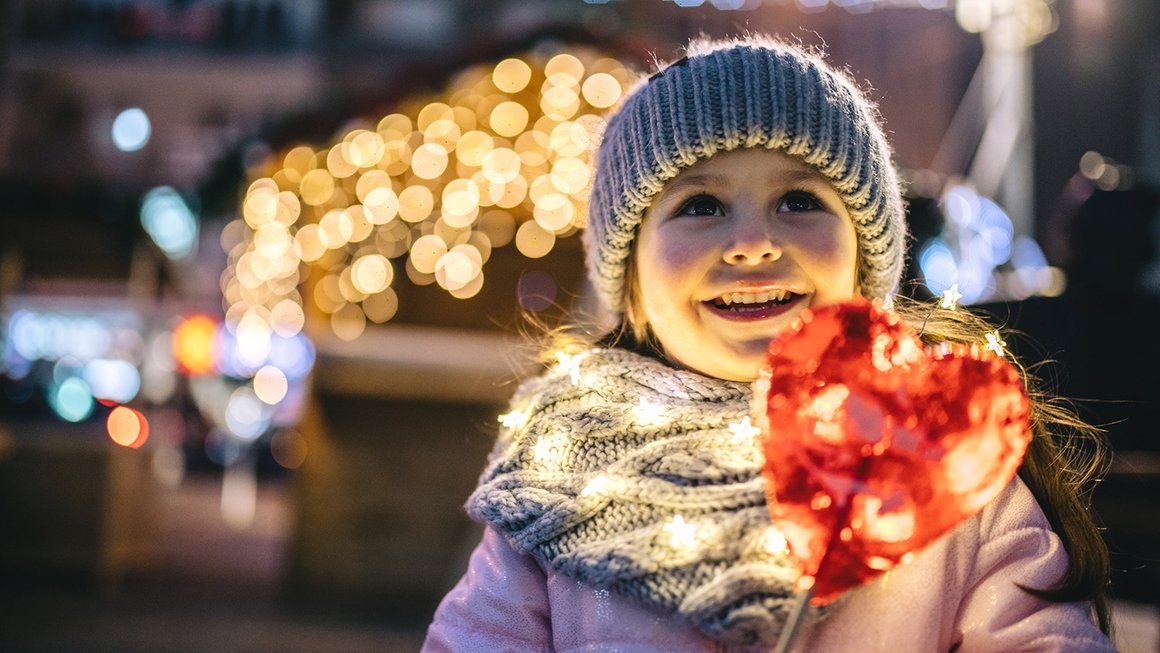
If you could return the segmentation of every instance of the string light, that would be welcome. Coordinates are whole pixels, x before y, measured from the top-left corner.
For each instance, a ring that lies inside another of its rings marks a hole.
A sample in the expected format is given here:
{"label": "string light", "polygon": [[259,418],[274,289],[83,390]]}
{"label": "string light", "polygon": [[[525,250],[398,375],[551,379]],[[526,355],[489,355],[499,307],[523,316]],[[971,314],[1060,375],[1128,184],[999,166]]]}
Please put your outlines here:
{"label": "string light", "polygon": [[991,351],[1000,356],[1004,356],[1006,343],[1001,339],[999,331],[996,331],[985,334],[986,344],[985,349]]}
{"label": "string light", "polygon": [[559,239],[582,229],[591,177],[591,156],[605,123],[600,115],[618,102],[635,78],[625,65],[588,48],[555,53],[535,52],[463,71],[438,95],[412,98],[376,122],[359,122],[330,144],[316,148],[299,144],[262,162],[239,207],[239,217],[223,231],[222,246],[229,260],[221,282],[228,329],[259,307],[264,329],[289,337],[304,329],[305,302],[313,302],[341,338],[358,337],[369,320],[377,324],[394,318],[399,304],[393,287],[402,277],[417,285],[436,284],[456,299],[477,296],[484,282],[484,267],[493,248],[514,244],[521,255],[533,259],[548,255]]}
{"label": "string light", "polygon": [[580,365],[584,356],[584,353],[572,355],[562,352],[557,352],[556,355],[560,370],[569,374],[572,385],[579,385],[581,381],[580,370]]}
{"label": "string light", "polygon": [[696,525],[686,522],[682,515],[676,514],[662,526],[663,530],[668,534],[669,543],[672,548],[680,550],[693,548],[696,544],[697,540],[697,529]]}
{"label": "string light", "polygon": [[955,310],[957,306],[957,302],[962,298],[962,294],[959,291],[957,283],[952,285],[947,290],[943,291],[940,303],[940,308],[951,310]]}
{"label": "string light", "polygon": [[766,552],[776,555],[782,555],[786,554],[788,545],[784,535],[776,526],[768,526],[762,534],[761,546]]}
{"label": "string light", "polygon": [[635,415],[638,423],[646,426],[659,424],[663,409],[661,404],[650,402],[646,397],[640,397],[638,403],[634,408]]}
{"label": "string light", "polygon": [[566,435],[559,433],[555,434],[540,436],[532,448],[534,462],[541,465],[554,466],[559,464],[565,453]]}
{"label": "string light", "polygon": [[586,497],[606,494],[607,490],[611,483],[610,479],[602,473],[589,481],[581,491],[581,496]]}
{"label": "string light", "polygon": [[750,441],[758,436],[761,432],[760,428],[752,424],[749,416],[745,416],[739,423],[730,423],[728,426],[732,434],[732,437],[735,442],[745,442]]}
{"label": "string light", "polygon": [[516,430],[525,426],[531,414],[517,409],[498,416],[498,421],[506,428]]}

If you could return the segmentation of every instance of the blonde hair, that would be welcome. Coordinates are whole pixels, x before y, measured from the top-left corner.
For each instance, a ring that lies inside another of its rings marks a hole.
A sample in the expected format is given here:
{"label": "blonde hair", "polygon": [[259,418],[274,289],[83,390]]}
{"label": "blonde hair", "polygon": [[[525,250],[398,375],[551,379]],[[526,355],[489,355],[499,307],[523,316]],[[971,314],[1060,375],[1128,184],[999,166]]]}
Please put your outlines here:
{"label": "blonde hair", "polygon": [[[1021,588],[1033,595],[1054,602],[1090,601],[1098,624],[1104,633],[1110,633],[1110,618],[1107,594],[1110,572],[1109,552],[1090,511],[1090,494],[1107,467],[1106,446],[1102,431],[1080,419],[1067,400],[1054,393],[1018,360],[1014,360],[1031,403],[1031,441],[1019,471],[1019,476],[1032,492],[1069,555],[1068,571],[1055,588]],[[941,341],[982,344],[986,334],[996,330],[985,318],[964,308],[948,310],[899,296],[894,302],[894,309],[904,321],[920,332],[925,343],[934,344]]]}

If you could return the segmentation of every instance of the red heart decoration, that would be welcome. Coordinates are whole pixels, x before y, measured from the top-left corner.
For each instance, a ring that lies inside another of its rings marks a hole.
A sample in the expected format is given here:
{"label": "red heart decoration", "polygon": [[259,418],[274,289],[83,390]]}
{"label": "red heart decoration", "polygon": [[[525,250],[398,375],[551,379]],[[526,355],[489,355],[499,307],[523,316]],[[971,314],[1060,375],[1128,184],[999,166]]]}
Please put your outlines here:
{"label": "red heart decoration", "polygon": [[755,419],[765,434],[765,468],[771,517],[784,533],[792,557],[803,573],[798,588],[813,587],[812,603],[820,605],[890,569],[987,505],[1014,477],[1029,441],[1029,405],[1019,373],[1003,358],[976,347],[943,345],[925,350],[917,333],[893,314],[864,301],[806,311],[792,328],[770,343],[766,367],[755,385]]}

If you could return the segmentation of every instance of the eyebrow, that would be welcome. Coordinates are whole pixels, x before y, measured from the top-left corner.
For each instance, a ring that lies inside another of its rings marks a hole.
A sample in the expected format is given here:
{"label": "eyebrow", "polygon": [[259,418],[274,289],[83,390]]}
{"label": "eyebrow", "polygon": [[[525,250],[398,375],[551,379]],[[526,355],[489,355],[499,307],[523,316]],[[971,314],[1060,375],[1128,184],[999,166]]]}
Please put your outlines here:
{"label": "eyebrow", "polygon": [[[695,174],[681,174],[669,181],[664,191],[664,195],[669,195],[687,186],[698,187],[713,187],[728,186],[732,177],[725,175]],[[829,183],[827,179],[819,172],[811,170],[798,169],[777,173],[778,181],[790,185],[795,185],[809,183]]]}
{"label": "eyebrow", "polygon": [[728,184],[729,177],[722,175],[716,175],[694,174],[690,175],[682,174],[670,180],[664,189],[664,194],[668,195],[687,186],[718,186]]}

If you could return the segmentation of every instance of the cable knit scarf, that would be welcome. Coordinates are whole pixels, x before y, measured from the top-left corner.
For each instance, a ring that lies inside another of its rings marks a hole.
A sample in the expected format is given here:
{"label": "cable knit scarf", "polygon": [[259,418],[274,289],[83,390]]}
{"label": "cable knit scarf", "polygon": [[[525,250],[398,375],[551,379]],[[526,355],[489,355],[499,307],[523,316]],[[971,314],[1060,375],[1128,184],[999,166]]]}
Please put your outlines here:
{"label": "cable knit scarf", "polygon": [[791,604],[795,572],[784,556],[785,541],[770,522],[765,503],[762,457],[756,429],[749,424],[751,386],[673,369],[658,361],[620,349],[596,349],[574,357],[562,356],[560,365],[523,384],[517,392],[479,485],[466,504],[469,515],[503,532],[516,547],[547,562],[555,571],[596,587],[610,589],[690,623],[714,639],[745,644],[775,642]]}

